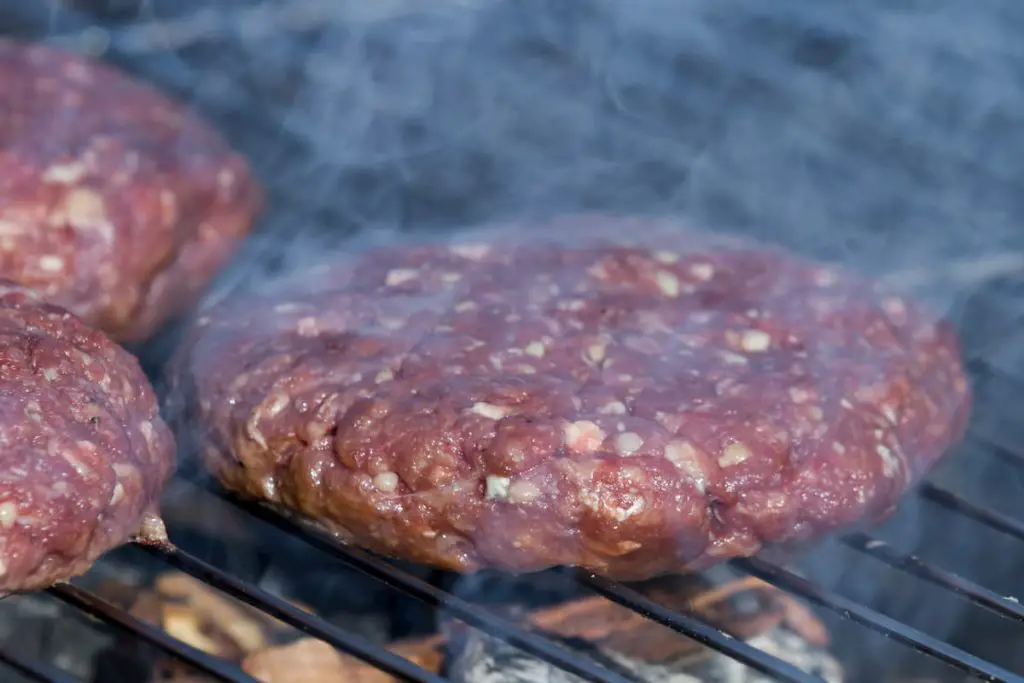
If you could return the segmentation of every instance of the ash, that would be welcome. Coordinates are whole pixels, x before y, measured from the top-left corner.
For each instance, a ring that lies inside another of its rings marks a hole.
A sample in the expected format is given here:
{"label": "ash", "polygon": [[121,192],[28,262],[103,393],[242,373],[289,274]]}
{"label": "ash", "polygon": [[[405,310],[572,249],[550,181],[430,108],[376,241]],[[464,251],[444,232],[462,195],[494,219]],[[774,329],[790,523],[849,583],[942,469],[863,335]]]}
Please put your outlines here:
{"label": "ash", "polygon": [[[513,646],[473,630],[452,662],[450,674],[452,680],[461,683],[581,683],[582,679],[521,651]],[[770,683],[776,679],[760,673],[722,654],[709,650],[702,651],[705,656],[663,664],[646,663],[616,652],[594,652],[577,646],[572,648],[630,679],[650,683]],[[748,644],[775,656],[829,683],[842,683],[845,679],[841,666],[827,651],[811,645],[794,633],[782,627],[778,627],[747,640]]]}

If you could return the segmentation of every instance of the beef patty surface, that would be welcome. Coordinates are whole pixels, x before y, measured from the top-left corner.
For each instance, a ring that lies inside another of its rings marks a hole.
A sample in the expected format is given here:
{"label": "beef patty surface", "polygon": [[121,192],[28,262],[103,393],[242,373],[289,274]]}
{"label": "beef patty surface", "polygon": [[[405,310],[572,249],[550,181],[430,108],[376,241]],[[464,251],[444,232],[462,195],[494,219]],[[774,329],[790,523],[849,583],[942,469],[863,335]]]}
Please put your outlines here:
{"label": "beef patty surface", "polygon": [[755,553],[765,544],[800,542],[837,528],[886,517],[904,492],[963,434],[971,399],[953,330],[911,302],[883,292],[862,277],[769,248],[689,232],[670,222],[578,217],[530,231],[509,226],[460,243],[372,249],[223,300],[201,312],[174,370],[177,395],[187,402],[205,463],[225,488],[295,510],[326,525],[342,539],[394,556],[463,572],[487,566],[520,572],[573,564],[620,579],[637,579]]}
{"label": "beef patty surface", "polygon": [[120,341],[138,340],[151,334],[161,323],[192,303],[216,271],[232,254],[239,239],[249,231],[264,199],[245,162],[204,122],[151,87],[98,62],[49,47],[0,39],[0,275],[34,288]]}
{"label": "beef patty surface", "polygon": [[155,504],[174,464],[174,442],[169,428],[160,418],[155,396],[134,357],[99,332],[91,329],[63,308],[42,302],[37,293],[8,281],[0,281],[0,538],[0,593],[38,589],[86,572],[99,555],[139,534],[145,537],[162,530]]}

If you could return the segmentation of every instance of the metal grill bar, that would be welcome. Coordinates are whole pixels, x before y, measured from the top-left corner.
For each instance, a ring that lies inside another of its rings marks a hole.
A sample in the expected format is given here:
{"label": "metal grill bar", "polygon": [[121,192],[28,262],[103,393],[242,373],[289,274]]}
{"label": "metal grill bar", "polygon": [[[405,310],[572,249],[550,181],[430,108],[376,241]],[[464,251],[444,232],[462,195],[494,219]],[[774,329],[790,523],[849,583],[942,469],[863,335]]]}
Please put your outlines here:
{"label": "metal grill bar", "polygon": [[[628,680],[519,627],[496,615],[434,587],[370,552],[340,545],[333,537],[313,526],[297,523],[261,505],[252,504],[211,487],[215,494],[263,520],[294,535],[359,570],[426,603],[449,610],[457,617],[589,681],[624,683]],[[330,624],[183,551],[167,548],[143,547],[147,552],[207,583],[398,678],[416,683],[442,683],[446,681],[385,649]],[[732,565],[777,587],[837,613],[960,670],[993,682],[1024,681],[1017,675],[821,587],[781,567],[754,558],[734,561]],[[814,683],[821,680],[688,616],[666,609],[629,588],[590,574],[581,576],[582,583],[607,598],[775,678],[792,683]],[[165,652],[222,681],[252,683],[254,679],[227,662],[197,650],[94,595],[74,586],[62,585],[48,591],[66,603],[149,642]],[[905,556],[865,534],[855,533],[843,538],[845,544],[895,568],[969,598],[977,604],[1006,617],[1024,622],[1024,607],[952,573],[932,566],[915,556]],[[1024,523],[978,505],[944,488],[926,482],[920,492],[926,498],[1024,540]],[[59,670],[0,649],[0,660],[36,680],[68,683],[75,680]]]}
{"label": "metal grill bar", "polygon": [[837,613],[918,651],[940,660],[960,670],[988,681],[999,683],[1022,682],[1024,678],[891,618],[817,585],[783,568],[756,558],[732,561],[734,566],[781,589],[801,597]]}
{"label": "metal grill bar", "polygon": [[[944,662],[962,671],[999,683],[1024,682],[1024,678],[893,619],[820,587],[784,569],[754,558],[734,561],[735,566],[781,589],[845,616],[862,625],[904,644],[921,653]],[[327,534],[284,517],[261,505],[255,505],[218,490],[210,488],[220,497],[285,531],[298,536],[315,546],[332,554],[348,564],[430,604],[451,608],[451,602],[457,599],[411,576],[382,559],[359,549],[340,545]],[[700,640],[699,634],[676,628],[658,617],[670,616],[677,620],[680,615],[661,608],[660,614],[640,608],[641,612],[685,635]],[[785,662],[778,660],[778,665],[765,672],[780,680],[788,680]],[[730,643],[727,650],[715,648],[743,661],[736,651],[735,643]],[[1005,517],[1004,524],[1017,524],[1024,540],[1024,525]],[[978,507],[977,514],[984,516],[997,514]],[[985,589],[975,587],[979,601],[985,597]],[[467,607],[474,616],[480,615],[472,605]],[[419,593],[423,586],[433,597]],[[944,492],[957,500],[963,500],[954,494]],[[965,588],[974,586],[961,579]],[[490,628],[488,624],[472,624]],[[462,618],[458,609],[451,609]],[[988,591],[988,597],[998,597]],[[946,572],[946,578],[955,576]]]}
{"label": "metal grill bar", "polygon": [[976,504],[949,490],[926,481],[921,490],[921,495],[925,498],[964,515],[990,527],[1024,541],[1024,523],[1007,515]]}
{"label": "metal grill bar", "polygon": [[1000,615],[1020,621],[1024,621],[1024,607],[1019,604],[956,574],[930,565],[915,555],[901,555],[885,542],[874,539],[863,533],[849,534],[842,539],[847,546],[866,554],[890,566],[970,599],[974,603]]}
{"label": "metal grill bar", "polygon": [[734,639],[720,631],[693,618],[665,608],[647,598],[635,590],[592,574],[583,574],[580,579],[599,594],[623,606],[633,610],[669,628],[733,658],[760,672],[773,676],[778,680],[793,683],[821,683],[823,679],[808,674],[798,668],[746,643]]}
{"label": "metal grill bar", "polygon": [[377,645],[357,635],[335,626],[290,604],[286,601],[257,587],[235,578],[229,574],[179,549],[150,546],[143,546],[147,552],[164,560],[171,565],[216,588],[300,630],[310,634],[398,678],[415,683],[446,683],[444,679]]}
{"label": "metal grill bar", "polygon": [[1024,467],[1024,456],[1019,453],[1004,446],[986,437],[984,438],[975,436],[975,440],[979,441],[983,448],[1001,460],[1015,467]]}
{"label": "metal grill bar", "polygon": [[[278,517],[279,521],[291,527],[291,532],[304,537],[352,566],[428,603],[444,607],[472,625],[488,629],[489,635],[499,635],[495,628],[505,629],[499,636],[528,651],[516,638],[521,634],[533,637],[504,620],[438,589],[399,569],[387,561],[361,550],[342,546],[327,536]],[[780,680],[798,683],[812,683],[820,679],[804,675],[787,663],[767,653],[759,651],[693,619],[680,614],[674,614],[648,600],[646,604],[657,609],[650,612],[673,616],[659,623],[728,655]],[[604,586],[616,586],[621,592],[615,601],[635,609],[628,601],[633,596],[641,597],[638,593],[606,581]],[[599,587],[600,578],[594,577],[595,583],[589,585],[600,593],[605,594]],[[530,652],[548,659],[547,653]],[[588,661],[581,658],[575,658],[580,664]]]}
{"label": "metal grill bar", "polygon": [[10,668],[35,681],[46,683],[78,683],[72,676],[44,662],[22,656],[16,652],[6,648],[0,648],[0,661]]}
{"label": "metal grill bar", "polygon": [[396,567],[389,562],[361,549],[341,546],[327,534],[296,523],[259,505],[253,505],[218,491],[220,496],[263,520],[300,538],[362,572],[431,606],[442,607],[469,625],[482,629],[489,635],[503,640],[525,651],[583,679],[603,683],[632,683],[622,676],[606,669],[585,658],[577,656],[547,639],[529,632],[479,606],[474,605],[442,590]]}
{"label": "metal grill bar", "polygon": [[69,584],[52,587],[46,591],[62,601],[125,632],[143,639],[166,653],[219,680],[229,683],[260,683],[229,662],[192,647],[170,635],[161,629],[140,620],[118,607],[87,591]]}

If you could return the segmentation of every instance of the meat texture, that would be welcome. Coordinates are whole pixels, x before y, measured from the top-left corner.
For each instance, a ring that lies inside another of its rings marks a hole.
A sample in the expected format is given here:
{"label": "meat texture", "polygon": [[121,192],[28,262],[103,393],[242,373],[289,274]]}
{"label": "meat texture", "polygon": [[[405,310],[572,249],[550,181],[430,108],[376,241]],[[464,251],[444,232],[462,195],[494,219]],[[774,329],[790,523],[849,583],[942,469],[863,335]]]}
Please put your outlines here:
{"label": "meat texture", "polygon": [[239,238],[249,231],[263,203],[262,193],[244,161],[205,123],[152,88],[98,62],[49,47],[0,39],[0,276],[30,286],[118,340],[129,341],[147,337],[162,322],[191,305],[218,268],[230,257]]}
{"label": "meat texture", "polygon": [[62,308],[43,302],[36,292],[4,280],[0,284],[0,444],[3,450],[0,460],[0,593],[34,590],[85,573],[100,554],[129,540],[134,534],[148,535],[162,531],[155,507],[160,492],[174,465],[174,439],[158,413],[156,398],[138,364],[130,354]]}
{"label": "meat texture", "polygon": [[511,225],[472,242],[371,249],[227,300],[200,315],[175,371],[178,392],[189,404],[206,464],[227,489],[293,509],[326,525],[344,539],[393,556],[464,572],[488,565],[518,572],[574,564],[619,579],[636,579],[749,555],[768,543],[789,544],[891,513],[900,496],[963,434],[971,400],[954,331],[910,302],[883,292],[859,276],[771,248],[705,236],[666,222],[580,217],[529,230]]}

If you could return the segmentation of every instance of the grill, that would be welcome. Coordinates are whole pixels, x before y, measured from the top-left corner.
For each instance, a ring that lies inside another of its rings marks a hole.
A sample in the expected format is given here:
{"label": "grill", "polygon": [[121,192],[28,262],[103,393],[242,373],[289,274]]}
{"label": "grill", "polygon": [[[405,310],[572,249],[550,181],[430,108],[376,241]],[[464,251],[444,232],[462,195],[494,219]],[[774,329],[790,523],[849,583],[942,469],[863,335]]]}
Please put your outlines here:
{"label": "grill", "polygon": [[[587,681],[622,683],[632,680],[581,657],[487,609],[439,588],[375,554],[340,545],[329,536],[256,505],[230,500],[250,514],[337,558],[343,563],[430,606],[444,610],[459,619]],[[433,674],[352,631],[334,625],[182,549],[145,546],[145,552],[211,586],[406,682],[439,683],[449,679]],[[755,576],[797,597],[942,662],[956,670],[987,681],[1021,681],[1024,677],[826,588],[774,562],[753,558],[734,561],[735,570]],[[582,586],[777,680],[798,683],[821,681],[773,655],[744,643],[693,616],[661,607],[634,588],[587,574],[577,576]],[[231,664],[206,653],[137,618],[85,588],[70,583],[47,590],[52,597],[153,646],[217,680],[239,683],[256,680]],[[1009,620],[1024,622],[1024,609],[1014,597],[1006,597],[915,556],[901,553],[889,544],[866,533],[854,533],[843,537],[841,543],[882,563],[958,595]],[[924,499],[1024,542],[1024,524],[935,483],[925,482],[918,493]],[[0,648],[0,660],[32,680],[60,683],[77,680],[46,662],[26,657],[9,648]],[[989,456],[1021,459],[1019,454],[992,445]]]}
{"label": "grill", "polygon": [[[1024,638],[1024,608],[1015,597],[1014,573],[1024,559],[1024,520],[1009,509],[1024,472],[1024,432],[1011,426],[1024,397],[1021,360],[1013,354],[1024,259],[1013,255],[939,267],[964,245],[937,238],[903,279],[911,286],[955,286],[952,309],[963,331],[979,404],[971,435],[935,476],[922,484],[893,521],[880,529],[851,533],[797,558],[757,557],[730,562],[732,574],[753,576],[814,607],[836,633],[876,643],[863,659],[881,660],[880,652],[900,651],[901,670],[917,667],[940,680],[1024,681],[1024,662],[1012,657]],[[479,201],[457,203],[450,183],[428,202],[416,185],[423,172],[414,158],[405,189],[384,188],[366,169],[391,163],[380,159],[353,169],[349,158],[310,161],[319,120],[292,81],[297,66],[316,58],[276,54],[321,43],[338,24],[364,26],[381,16],[410,10],[401,0],[366,5],[310,1],[256,4],[227,0],[205,6],[192,3],[74,2],[55,10],[42,3],[0,2],[0,24],[14,33],[98,53],[177,94],[191,98],[261,167],[281,171],[269,184],[273,209],[242,261],[273,270],[286,259],[266,246],[297,222],[346,238],[394,221],[434,227],[507,211],[510,204],[627,209],[652,202],[642,193],[629,197],[589,190],[561,176],[547,189],[524,183],[496,199],[493,186],[504,183],[503,169],[472,167],[473,156],[426,143],[421,155],[435,155],[426,168],[471,165],[452,171]],[[626,683],[632,676],[580,653],[448,585],[452,582],[342,544],[323,531],[223,493],[186,464],[168,493],[168,529],[176,541],[195,520],[187,509],[214,510],[215,523],[257,528],[260,561],[242,571],[232,566],[232,534],[170,547],[134,547],[115,552],[93,571],[102,576],[106,566],[140,567],[138,577],[172,568],[401,680],[437,683],[448,680],[392,652],[362,631],[311,614],[264,586],[277,539],[285,538],[290,551],[316,553],[364,582],[380,584],[436,613],[478,629],[585,681]],[[59,621],[87,614],[87,629],[110,631],[122,642],[137,641],[217,681],[256,681],[231,662],[208,654],[103,597],[93,576],[36,595],[17,596],[0,603],[0,614],[43,609],[47,626],[23,638],[60,641]],[[722,630],[699,615],[662,606],[639,588],[576,572],[572,593],[596,594],[773,679],[800,683],[822,680]],[[740,91],[768,110],[781,96],[756,56],[732,79],[695,80],[684,118],[701,123],[692,135],[659,142],[698,159],[719,131],[706,122],[737,103]],[[81,680],[46,644],[24,649],[14,637],[0,639],[1,679],[17,674],[28,680],[60,682]],[[843,43],[825,19],[795,59],[841,70]],[[964,146],[942,148],[950,167],[981,176],[989,187],[1011,186],[1015,174],[995,162],[981,169]],[[625,117],[599,130],[641,150],[652,193],[659,188],[659,157]],[[879,240],[904,239],[936,216],[918,207],[920,219],[897,220],[889,237],[859,232],[848,252],[878,252]],[[748,230],[741,211],[713,197],[688,207],[696,216]],[[324,185],[312,181],[327,173],[357,186],[360,200],[342,211],[325,199]],[[1006,247],[1024,214],[1015,203],[985,240]],[[175,339],[173,330],[138,351],[154,374]],[[377,196],[384,205],[400,194],[407,215],[382,217],[364,196]],[[586,52],[583,38],[532,24],[529,30]],[[757,203],[768,223],[790,221],[789,211],[759,195]],[[932,121],[934,140],[904,140],[908,155],[919,152],[945,133]],[[312,69],[324,89],[338,73],[322,61]],[[968,537],[991,558],[981,566],[958,539]],[[526,77],[507,69],[494,77],[514,91]],[[605,187],[632,182],[611,168],[588,171],[591,179],[606,171],[614,176]],[[772,18],[759,15],[753,26],[767,35],[779,29]],[[954,206],[943,205],[947,218],[959,219],[972,205]],[[780,240],[802,245],[807,234],[790,230]],[[1019,11],[993,10],[994,22],[1010,21]],[[835,256],[834,244],[819,240],[812,250]],[[38,606],[57,602],[70,609],[55,615]],[[566,85],[537,79],[538,93]],[[789,3],[778,3],[778,12],[795,21]],[[361,133],[378,142],[383,138],[368,125]],[[907,524],[922,530],[908,543]],[[449,7],[494,4],[452,1]],[[250,49],[257,40],[272,57]],[[463,176],[497,176],[472,182]],[[656,5],[640,2],[637,13]]]}

